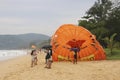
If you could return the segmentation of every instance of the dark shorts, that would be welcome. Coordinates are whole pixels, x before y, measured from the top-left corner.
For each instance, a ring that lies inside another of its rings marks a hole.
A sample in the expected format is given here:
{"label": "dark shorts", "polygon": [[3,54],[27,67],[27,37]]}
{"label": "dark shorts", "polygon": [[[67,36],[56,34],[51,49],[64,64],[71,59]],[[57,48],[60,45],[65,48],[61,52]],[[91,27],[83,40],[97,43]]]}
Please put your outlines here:
{"label": "dark shorts", "polygon": [[74,55],[74,59],[77,59],[77,55]]}

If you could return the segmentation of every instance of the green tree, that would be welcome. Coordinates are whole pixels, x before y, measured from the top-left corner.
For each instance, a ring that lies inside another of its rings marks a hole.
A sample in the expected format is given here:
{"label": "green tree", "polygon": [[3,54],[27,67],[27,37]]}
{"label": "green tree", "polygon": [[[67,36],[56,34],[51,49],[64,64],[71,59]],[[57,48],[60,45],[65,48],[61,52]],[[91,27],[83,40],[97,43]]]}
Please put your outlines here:
{"label": "green tree", "polygon": [[114,34],[112,33],[117,33],[118,34],[116,38],[117,41],[120,41],[120,6],[116,6],[118,7],[113,8],[112,12],[109,14],[109,17],[107,21],[106,22],[106,27],[109,31],[109,35]]}
{"label": "green tree", "polygon": [[96,2],[95,3],[87,12],[87,16],[91,16],[88,18],[91,18],[95,20],[96,22],[103,21],[108,19],[108,16],[111,11],[112,6],[112,2],[108,0],[99,0]]}
{"label": "green tree", "polygon": [[103,41],[101,39],[106,36],[107,36],[109,31],[108,30],[105,26],[106,24],[107,19],[108,21],[108,16],[111,10],[112,4],[109,0],[100,0],[96,1],[94,5],[86,12],[87,15],[82,18],[86,20],[79,20],[79,24],[77,25],[82,26],[83,26],[89,30],[98,37],[96,37],[99,41]]}
{"label": "green tree", "polygon": [[111,50],[110,51],[111,56],[113,53],[112,52],[115,44],[115,40],[114,39],[117,34],[118,33],[115,33],[109,37],[105,37],[103,40],[107,43],[107,47]]}
{"label": "green tree", "polygon": [[86,12],[86,16],[83,16],[82,19],[84,20],[79,20],[79,24],[77,25],[82,26],[86,28],[92,32],[94,34],[95,34],[97,39],[100,43],[105,45],[104,41],[102,39],[108,36],[110,36],[115,33],[117,33],[116,37],[115,38],[116,41],[119,42],[120,42],[120,1],[116,0],[117,1],[107,0],[97,0],[93,6]]}

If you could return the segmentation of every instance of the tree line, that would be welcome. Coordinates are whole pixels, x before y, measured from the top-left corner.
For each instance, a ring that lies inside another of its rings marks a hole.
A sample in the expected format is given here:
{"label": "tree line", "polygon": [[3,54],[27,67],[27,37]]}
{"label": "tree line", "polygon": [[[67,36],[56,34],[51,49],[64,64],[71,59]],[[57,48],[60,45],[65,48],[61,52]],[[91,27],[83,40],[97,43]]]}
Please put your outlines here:
{"label": "tree line", "polygon": [[120,48],[120,1],[118,0],[114,0],[114,2],[111,1],[113,0],[97,0],[91,8],[86,12],[85,16],[81,17],[83,18],[77,22],[79,22],[78,25],[81,26],[82,26],[89,30],[95,35],[96,35],[97,40],[100,42],[103,47],[107,47],[111,48],[109,47],[114,48],[112,47]]}

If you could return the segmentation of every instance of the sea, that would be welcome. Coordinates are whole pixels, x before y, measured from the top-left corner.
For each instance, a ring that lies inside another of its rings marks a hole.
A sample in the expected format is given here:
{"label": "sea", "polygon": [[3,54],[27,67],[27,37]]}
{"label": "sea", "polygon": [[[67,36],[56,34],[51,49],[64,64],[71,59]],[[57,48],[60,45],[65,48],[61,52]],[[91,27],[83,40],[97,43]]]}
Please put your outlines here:
{"label": "sea", "polygon": [[31,51],[29,50],[0,50],[0,61],[2,61],[6,60],[20,56],[26,55]]}

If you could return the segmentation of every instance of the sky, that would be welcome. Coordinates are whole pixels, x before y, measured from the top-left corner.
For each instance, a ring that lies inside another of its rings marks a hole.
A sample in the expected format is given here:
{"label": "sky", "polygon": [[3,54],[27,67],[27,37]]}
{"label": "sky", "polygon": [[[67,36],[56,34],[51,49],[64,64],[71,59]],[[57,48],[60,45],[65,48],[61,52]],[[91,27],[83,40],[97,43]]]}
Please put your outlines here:
{"label": "sky", "polygon": [[78,25],[78,20],[79,20],[85,15],[86,11],[87,11],[92,7],[96,0],[0,0],[0,34],[16,34],[33,33],[37,33],[44,34],[50,36],[52,36],[59,27],[64,24],[71,24]]}

